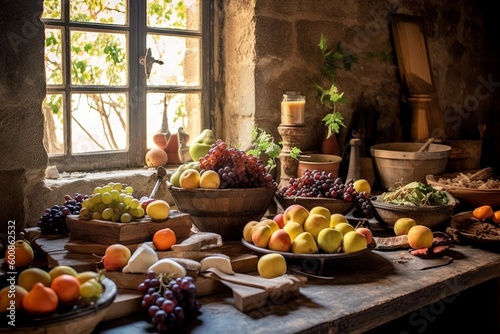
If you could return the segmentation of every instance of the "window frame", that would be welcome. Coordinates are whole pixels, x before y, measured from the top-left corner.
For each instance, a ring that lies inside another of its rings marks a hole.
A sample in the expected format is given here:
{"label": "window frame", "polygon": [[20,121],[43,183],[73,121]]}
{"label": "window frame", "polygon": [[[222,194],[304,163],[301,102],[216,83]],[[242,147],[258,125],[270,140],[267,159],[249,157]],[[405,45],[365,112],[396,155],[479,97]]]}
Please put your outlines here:
{"label": "window frame", "polygon": [[[191,31],[146,27],[146,0],[140,0],[128,1],[128,25],[109,25],[92,23],[72,22],[68,21],[70,8],[69,0],[61,0],[62,16],[61,20],[42,19],[47,29],[55,28],[63,30],[63,50],[62,55],[63,85],[47,85],[46,94],[62,94],[64,103],[64,134],[65,150],[63,155],[49,155],[49,165],[54,165],[61,171],[70,172],[136,168],[145,166],[144,157],[148,150],[147,145],[147,126],[146,122],[147,98],[147,93],[161,92],[182,93],[196,92],[201,94],[201,116],[200,123],[203,128],[212,128],[213,122],[213,104],[214,99],[213,82],[213,15],[214,5],[212,1],[206,0],[200,0],[201,14],[200,31]],[[70,120],[67,116],[71,113],[70,109],[71,93],[98,93],[109,92],[126,93],[128,102],[128,128],[127,149],[120,151],[108,151],[71,154]],[[71,85],[71,71],[69,62],[70,50],[70,28],[76,28],[88,31],[107,32],[125,32],[128,37],[128,85],[115,87],[88,85],[82,87],[78,85]],[[201,65],[201,87],[164,86],[147,87],[147,79],[143,68],[138,59],[146,53],[146,37],[148,33],[156,33],[164,35],[185,36],[193,36],[201,38],[201,48],[200,53]]]}

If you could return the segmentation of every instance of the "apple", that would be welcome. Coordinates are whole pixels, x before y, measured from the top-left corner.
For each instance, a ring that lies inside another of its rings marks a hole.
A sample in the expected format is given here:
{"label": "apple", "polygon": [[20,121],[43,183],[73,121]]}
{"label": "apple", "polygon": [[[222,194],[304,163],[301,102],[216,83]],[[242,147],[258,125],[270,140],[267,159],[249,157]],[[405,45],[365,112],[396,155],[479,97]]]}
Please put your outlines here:
{"label": "apple", "polygon": [[331,217],[331,214],[329,209],[325,207],[321,206],[315,206],[310,210],[309,214],[320,214],[324,216],[329,221]]}
{"label": "apple", "polygon": [[268,246],[269,241],[272,234],[272,230],[270,226],[266,224],[257,224],[252,230],[252,241],[256,247],[267,248]]}
{"label": "apple", "polygon": [[218,189],[220,184],[220,177],[218,173],[216,171],[212,170],[205,170],[201,175],[199,183],[200,188],[211,189]]}
{"label": "apple", "polygon": [[411,227],[408,233],[408,242],[411,248],[416,249],[426,248],[430,248],[433,244],[433,234],[432,230],[428,227],[423,225],[416,225]]}
{"label": "apple", "polygon": [[417,225],[416,221],[414,219],[410,218],[398,218],[394,224],[393,228],[394,232],[397,236],[402,235],[407,235],[411,227]]}
{"label": "apple", "polygon": [[343,238],[343,234],[338,230],[334,228],[325,228],[319,232],[317,240],[318,240],[318,245],[320,249],[327,253],[334,253],[338,250],[342,243]]}
{"label": "apple", "polygon": [[182,188],[186,189],[190,189],[199,188],[200,184],[200,180],[201,176],[199,171],[195,169],[188,169],[183,172],[182,173],[179,180],[180,186]]}
{"label": "apple", "polygon": [[296,222],[292,221],[289,221],[283,228],[283,230],[287,232],[290,236],[292,242],[300,233],[304,232],[303,227],[302,225]]}
{"label": "apple", "polygon": [[367,241],[368,246],[369,245],[372,243],[373,239],[373,235],[372,231],[368,228],[364,227],[360,227],[356,229],[356,230],[364,235]]}
{"label": "apple", "polygon": [[311,233],[312,236],[317,240],[318,235],[321,230],[325,228],[329,228],[329,220],[322,214],[312,213],[314,214],[309,214],[304,223],[303,226],[304,231],[307,232]]}
{"label": "apple", "polygon": [[146,209],[146,213],[151,219],[156,220],[163,220],[167,219],[170,213],[170,206],[166,201],[162,200],[157,200],[150,202]]}
{"label": "apple", "polygon": [[152,167],[156,168],[157,167],[166,165],[168,161],[168,156],[166,152],[162,149],[156,147],[151,149],[147,152],[145,156],[145,160],[147,167]]}
{"label": "apple", "polygon": [[140,202],[142,209],[146,212],[148,205],[156,200],[157,199],[146,197],[142,197],[140,200]]}
{"label": "apple", "polygon": [[284,226],[284,214],[282,213],[278,213],[272,218],[278,225],[281,230]]}
{"label": "apple", "polygon": [[293,240],[292,245],[292,252],[296,254],[310,254],[317,253],[318,249],[317,243],[316,242],[313,236],[308,232],[303,232],[300,234]]}
{"label": "apple", "polygon": [[212,145],[216,141],[214,133],[209,129],[205,129],[195,138],[194,138],[189,147],[189,153],[193,161],[199,161],[199,159],[205,156],[209,151]]}
{"label": "apple", "polygon": [[258,225],[263,224],[265,224],[271,227],[272,232],[276,232],[275,231],[280,229],[279,226],[274,220],[266,218],[264,218],[260,221],[259,221]]}
{"label": "apple", "polygon": [[345,236],[346,233],[350,231],[354,231],[355,229],[351,224],[347,223],[340,223],[336,225],[335,226],[334,228],[342,232],[343,235]]}
{"label": "apple", "polygon": [[21,268],[28,267],[34,259],[34,252],[30,244],[24,240],[19,239],[14,242],[12,250],[12,245],[9,245],[9,251],[5,251],[5,261],[8,265],[12,265],[16,268]]}
{"label": "apple", "polygon": [[349,223],[348,219],[342,214],[338,213],[335,213],[330,216],[330,227],[332,228],[336,226],[337,224],[342,223]]}
{"label": "apple", "polygon": [[290,221],[294,221],[302,225],[305,221],[308,216],[309,216],[309,212],[306,208],[299,204],[293,204],[285,209],[283,216],[284,225],[285,225]]}
{"label": "apple", "polygon": [[259,221],[254,220],[252,221],[248,221],[250,222],[246,223],[243,229],[243,238],[248,242],[253,242],[252,239],[252,229],[253,229],[255,225],[259,223]]}
{"label": "apple", "polygon": [[104,256],[101,259],[105,269],[108,271],[119,271],[123,269],[127,264],[131,256],[130,250],[125,246],[121,244],[112,244],[106,248]]}
{"label": "apple", "polygon": [[28,293],[26,289],[19,285],[8,285],[0,290],[0,312],[7,312],[10,308],[14,308],[18,310],[24,309],[23,308],[22,302],[24,298]]}
{"label": "apple", "polygon": [[281,276],[285,274],[287,270],[287,265],[286,260],[283,255],[276,253],[272,253],[270,254],[266,254],[259,258],[257,265],[257,269],[260,276],[264,278],[273,278]]}
{"label": "apple", "polygon": [[364,234],[354,230],[355,231],[350,231],[343,235],[342,250],[343,252],[348,254],[360,251],[366,249],[368,244]]}
{"label": "apple", "polygon": [[272,250],[282,252],[286,252],[290,251],[292,243],[290,236],[287,232],[281,229],[277,229],[279,230],[274,231],[271,236],[268,243],[268,248]]}
{"label": "apple", "polygon": [[365,192],[366,192],[367,195],[370,195],[371,191],[371,187],[369,182],[367,180],[363,179],[358,179],[353,183],[353,187],[358,193]]}

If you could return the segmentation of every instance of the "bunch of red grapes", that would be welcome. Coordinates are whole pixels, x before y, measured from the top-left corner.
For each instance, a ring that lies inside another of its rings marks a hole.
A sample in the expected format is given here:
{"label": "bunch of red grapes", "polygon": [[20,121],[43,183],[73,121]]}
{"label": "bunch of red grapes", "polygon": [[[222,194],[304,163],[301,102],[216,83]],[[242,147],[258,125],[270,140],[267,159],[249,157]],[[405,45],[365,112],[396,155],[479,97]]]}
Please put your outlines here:
{"label": "bunch of red grapes", "polygon": [[303,174],[300,178],[290,178],[287,185],[278,190],[278,195],[284,197],[310,197],[323,198],[340,199],[349,202],[356,201],[354,215],[359,217],[365,217],[369,219],[373,217],[373,208],[370,201],[369,195],[365,192],[357,192],[354,187],[354,181],[350,179],[345,182],[339,177],[335,177],[331,172],[312,170],[305,170]]}
{"label": "bunch of red grapes", "polygon": [[39,219],[37,226],[41,229],[42,233],[47,234],[65,234],[69,233],[66,223],[66,216],[71,214],[74,215],[78,215],[82,206],[82,202],[90,196],[84,194],[76,193],[74,197],[72,197],[68,194],[64,196],[65,202],[61,205],[54,205],[50,208],[47,208],[43,214]]}
{"label": "bunch of red grapes", "polygon": [[138,291],[143,294],[142,307],[150,317],[150,321],[156,328],[159,333],[177,332],[185,319],[198,316],[201,304],[196,298],[196,287],[193,277],[188,276],[171,279],[165,274],[157,275],[154,271],[147,272],[147,278],[139,284]]}
{"label": "bunch of red grapes", "polygon": [[249,154],[242,150],[237,149],[218,139],[212,146],[207,154],[199,160],[201,170],[214,170],[219,174],[221,182],[219,188],[245,188],[264,187],[271,188],[277,186],[272,176],[259,158]]}

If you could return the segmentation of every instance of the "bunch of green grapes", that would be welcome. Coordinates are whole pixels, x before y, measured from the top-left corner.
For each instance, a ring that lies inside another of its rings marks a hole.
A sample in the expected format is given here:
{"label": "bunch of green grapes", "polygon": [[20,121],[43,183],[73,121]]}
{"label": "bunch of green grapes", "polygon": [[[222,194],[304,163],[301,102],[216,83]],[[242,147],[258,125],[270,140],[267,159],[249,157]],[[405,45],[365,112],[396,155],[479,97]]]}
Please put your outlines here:
{"label": "bunch of green grapes", "polygon": [[139,200],[133,196],[134,189],[130,186],[127,186],[120,183],[110,183],[101,187],[96,187],[93,191],[92,195],[83,201],[79,216],[85,219],[99,219],[117,222],[127,223],[134,219],[143,217],[145,213]]}

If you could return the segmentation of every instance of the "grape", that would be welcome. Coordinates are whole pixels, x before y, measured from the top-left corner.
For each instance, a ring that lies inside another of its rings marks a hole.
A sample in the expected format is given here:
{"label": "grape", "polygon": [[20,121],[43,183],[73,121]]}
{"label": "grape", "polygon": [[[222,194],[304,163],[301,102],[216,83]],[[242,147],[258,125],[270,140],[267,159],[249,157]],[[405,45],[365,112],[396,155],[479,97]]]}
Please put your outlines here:
{"label": "grape", "polygon": [[[74,198],[67,194],[63,196],[65,201],[62,205],[54,205],[50,208],[45,209],[45,211],[39,219],[37,225],[44,234],[67,234],[69,231],[66,224],[66,217],[71,214],[79,215],[82,207],[82,202],[87,201],[86,195],[76,193]],[[90,211],[87,212],[90,218]]]}
{"label": "grape", "polygon": [[155,317],[156,312],[160,310],[160,307],[154,304],[150,306],[148,310],[149,315],[153,317],[154,315]]}
{"label": "grape", "polygon": [[143,294],[146,294],[149,290],[150,289],[148,285],[147,285],[143,282],[141,282],[138,286],[138,291]]}

